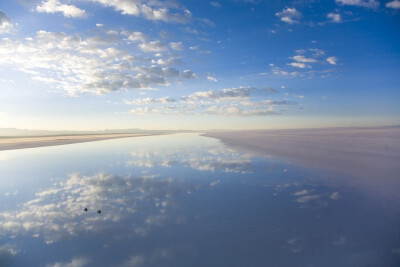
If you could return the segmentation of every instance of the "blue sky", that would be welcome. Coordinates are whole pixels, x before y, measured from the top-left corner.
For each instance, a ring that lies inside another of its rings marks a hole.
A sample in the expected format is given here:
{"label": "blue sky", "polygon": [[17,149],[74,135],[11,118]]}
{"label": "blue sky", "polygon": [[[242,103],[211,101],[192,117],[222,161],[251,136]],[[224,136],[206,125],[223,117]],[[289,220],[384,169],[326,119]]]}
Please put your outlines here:
{"label": "blue sky", "polygon": [[0,127],[10,127],[34,129],[53,129],[90,130],[111,128],[174,129],[226,129],[285,128],[400,125],[400,33],[400,1],[356,0],[319,0],[276,1],[248,0],[211,1],[106,0],[20,0],[0,2]]}

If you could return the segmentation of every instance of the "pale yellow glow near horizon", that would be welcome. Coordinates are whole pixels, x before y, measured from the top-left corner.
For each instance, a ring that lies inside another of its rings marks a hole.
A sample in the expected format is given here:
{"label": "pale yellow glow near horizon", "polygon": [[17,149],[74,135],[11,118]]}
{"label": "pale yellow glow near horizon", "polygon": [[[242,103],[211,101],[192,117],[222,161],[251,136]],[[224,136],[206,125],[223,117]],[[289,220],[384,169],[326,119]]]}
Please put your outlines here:
{"label": "pale yellow glow near horizon", "polygon": [[285,129],[308,128],[347,127],[364,127],[385,126],[400,125],[400,119],[393,117],[385,117],[384,119],[377,117],[338,117],[330,116],[321,117],[289,116],[245,117],[215,116],[207,115],[190,116],[188,115],[176,116],[154,116],[156,115],[133,116],[130,114],[112,115],[105,117],[87,118],[89,117],[69,117],[45,118],[30,116],[15,116],[8,114],[0,113],[0,128],[11,128],[35,130],[50,130],[91,131],[110,129],[132,129],[155,130],[197,130],[201,131],[219,129],[243,130],[256,129]]}

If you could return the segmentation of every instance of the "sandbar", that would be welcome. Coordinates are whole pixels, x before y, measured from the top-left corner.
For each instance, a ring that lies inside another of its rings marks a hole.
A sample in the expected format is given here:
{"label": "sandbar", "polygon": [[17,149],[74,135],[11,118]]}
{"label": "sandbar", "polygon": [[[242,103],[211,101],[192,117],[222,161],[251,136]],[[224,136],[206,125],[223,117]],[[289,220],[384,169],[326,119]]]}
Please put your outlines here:
{"label": "sandbar", "polygon": [[49,146],[53,146],[71,144],[77,143],[98,141],[103,140],[121,138],[134,137],[156,135],[153,133],[139,133],[137,134],[99,134],[77,135],[68,135],[46,136],[22,137],[14,137],[0,138],[0,151],[5,150],[10,150],[19,149],[40,147]]}

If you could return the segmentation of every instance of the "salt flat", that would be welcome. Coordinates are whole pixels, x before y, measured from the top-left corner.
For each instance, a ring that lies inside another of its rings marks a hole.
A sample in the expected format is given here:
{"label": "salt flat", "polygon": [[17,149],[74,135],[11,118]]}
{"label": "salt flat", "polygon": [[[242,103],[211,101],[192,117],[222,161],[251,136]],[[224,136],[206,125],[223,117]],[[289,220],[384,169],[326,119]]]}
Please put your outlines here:
{"label": "salt flat", "polygon": [[374,128],[340,128],[281,130],[262,130],[207,132],[206,136],[217,138],[230,147],[248,151],[262,155],[267,155],[285,158],[293,162],[312,167],[332,170],[342,173],[348,174],[373,186],[385,186],[385,191],[395,193],[398,188],[400,177],[400,127],[378,127]]}
{"label": "salt flat", "polygon": [[4,150],[8,150],[39,147],[50,146],[63,145],[77,143],[88,142],[119,138],[134,137],[155,135],[151,133],[141,133],[139,134],[105,134],[83,135],[69,135],[47,136],[23,137],[4,138],[0,138],[0,151]]}

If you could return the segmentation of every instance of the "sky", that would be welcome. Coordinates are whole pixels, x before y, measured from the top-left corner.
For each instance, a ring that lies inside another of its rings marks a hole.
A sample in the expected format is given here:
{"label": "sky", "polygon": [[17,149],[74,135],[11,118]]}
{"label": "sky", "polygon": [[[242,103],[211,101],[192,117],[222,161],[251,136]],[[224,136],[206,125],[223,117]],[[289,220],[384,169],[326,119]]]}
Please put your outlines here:
{"label": "sky", "polygon": [[221,129],[257,129],[400,125],[400,0],[304,0],[286,1],[274,0],[176,1],[144,0],[17,0],[12,1],[0,1],[0,128],[44,129],[49,130],[90,130],[138,128],[145,129],[185,129],[198,130]]}

